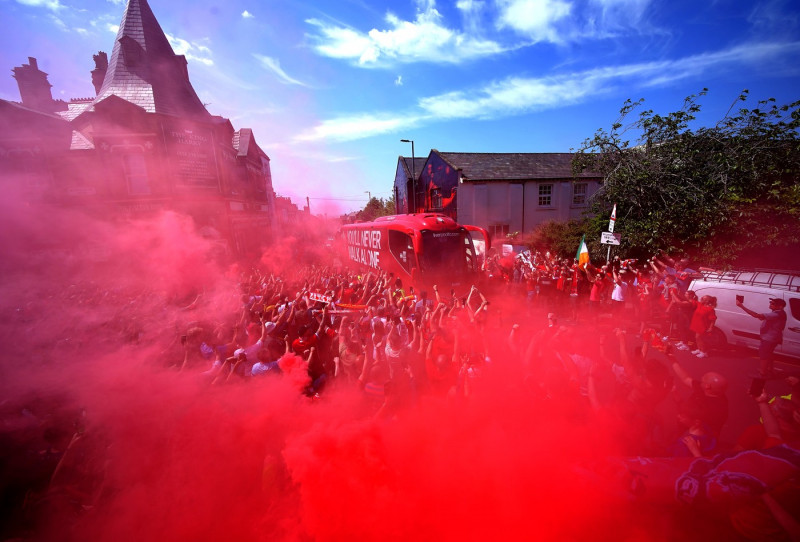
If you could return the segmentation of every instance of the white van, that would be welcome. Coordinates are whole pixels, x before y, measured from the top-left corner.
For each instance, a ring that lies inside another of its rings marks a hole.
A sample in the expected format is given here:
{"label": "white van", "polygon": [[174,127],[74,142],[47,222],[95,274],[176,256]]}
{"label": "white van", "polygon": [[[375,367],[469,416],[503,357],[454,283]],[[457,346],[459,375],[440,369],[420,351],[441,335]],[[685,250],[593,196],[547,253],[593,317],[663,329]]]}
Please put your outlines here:
{"label": "white van", "polygon": [[786,302],[787,323],[783,333],[783,343],[776,348],[775,352],[782,355],[800,358],[800,272],[787,272],[752,270],[750,271],[702,272],[703,278],[694,279],[688,288],[700,296],[709,295],[717,298],[716,313],[717,317],[716,326],[722,333],[728,344],[755,348],[759,347],[759,332],[762,321],[752,317],[736,306],[736,296],[744,296],[744,306],[757,313],[769,313],[768,302],[770,298],[780,298]]}

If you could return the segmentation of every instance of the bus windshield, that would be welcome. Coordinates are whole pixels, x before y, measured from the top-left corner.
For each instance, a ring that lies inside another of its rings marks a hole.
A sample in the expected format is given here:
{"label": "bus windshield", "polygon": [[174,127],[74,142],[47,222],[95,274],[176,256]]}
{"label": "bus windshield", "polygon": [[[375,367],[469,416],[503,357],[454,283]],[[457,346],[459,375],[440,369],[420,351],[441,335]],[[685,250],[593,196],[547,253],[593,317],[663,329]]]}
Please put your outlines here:
{"label": "bus windshield", "polygon": [[473,269],[474,255],[470,240],[464,231],[448,232],[434,232],[427,231],[422,232],[421,265],[423,273],[449,273],[460,274],[467,270]]}

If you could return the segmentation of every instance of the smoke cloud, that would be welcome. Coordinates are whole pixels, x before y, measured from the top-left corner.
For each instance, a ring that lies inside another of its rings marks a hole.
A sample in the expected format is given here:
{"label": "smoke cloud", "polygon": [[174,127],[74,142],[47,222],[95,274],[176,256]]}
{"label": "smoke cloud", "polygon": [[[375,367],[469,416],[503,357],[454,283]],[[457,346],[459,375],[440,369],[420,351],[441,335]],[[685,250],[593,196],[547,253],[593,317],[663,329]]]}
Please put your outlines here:
{"label": "smoke cloud", "polygon": [[[483,540],[491,538],[550,540],[667,540],[686,535],[660,511],[633,504],[599,465],[621,453],[610,428],[574,402],[544,396],[523,378],[519,361],[501,355],[470,398],[422,397],[419,404],[388,419],[376,420],[365,411],[360,391],[333,387],[315,401],[298,392],[297,380],[281,377],[211,387],[201,365],[178,371],[184,356],[179,337],[193,326],[231,329],[241,305],[237,274],[249,265],[219,257],[218,245],[198,234],[190,218],[169,212],[135,220],[101,221],[76,210],[44,206],[13,194],[0,203],[0,241],[3,245],[0,326],[4,349],[0,395],[4,506],[2,536],[38,540]],[[307,260],[330,258],[321,248],[327,233],[308,230],[267,249],[258,263],[269,273],[292,273]],[[514,305],[504,306],[499,296],[493,300],[495,343],[503,345],[512,322],[529,325]],[[290,356],[283,364],[301,361]]]}

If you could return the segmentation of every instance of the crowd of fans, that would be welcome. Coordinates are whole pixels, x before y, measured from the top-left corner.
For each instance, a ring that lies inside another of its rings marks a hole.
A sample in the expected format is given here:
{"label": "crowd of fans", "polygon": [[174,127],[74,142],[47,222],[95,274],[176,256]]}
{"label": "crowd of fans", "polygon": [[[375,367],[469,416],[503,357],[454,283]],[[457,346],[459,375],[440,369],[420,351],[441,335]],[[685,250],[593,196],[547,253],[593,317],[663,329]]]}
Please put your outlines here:
{"label": "crowd of fans", "polygon": [[[662,253],[644,262],[618,259],[597,267],[530,252],[509,261],[493,255],[485,261],[488,279],[464,292],[418,291],[390,274],[374,271],[362,275],[354,271],[309,266],[290,278],[254,272],[241,282],[241,311],[235,324],[189,328],[184,338],[183,371],[193,370],[215,385],[301,375],[302,392],[314,401],[336,389],[350,389],[362,395],[364,414],[383,419],[398,416],[430,397],[467,401],[490,378],[509,374],[529,388],[533,401],[557,400],[584,415],[604,420],[620,445],[621,453],[629,456],[707,458],[749,450],[767,450],[783,444],[800,446],[800,379],[790,375],[791,396],[772,398],[762,389],[753,391],[752,408],[759,410],[762,422],[747,429],[735,442],[722,442],[720,436],[729,414],[726,377],[717,372],[706,372],[699,380],[691,377],[675,355],[686,350],[698,358],[707,357],[714,346],[715,298],[706,296],[699,298],[687,288],[698,272]],[[761,500],[740,512],[750,518],[753,506],[779,511],[797,505],[798,489],[794,475],[776,491],[760,491]],[[776,532],[797,534],[798,524],[779,512],[758,516]],[[660,405],[676,400],[677,421],[663,420]],[[750,537],[752,529],[737,524],[740,533]]]}
{"label": "crowd of fans", "polygon": [[[720,373],[707,373],[700,382],[691,379],[675,358],[676,351],[689,351],[698,358],[706,358],[714,343],[715,299],[706,295],[699,299],[687,287],[698,273],[684,260],[674,260],[662,253],[642,263],[617,258],[606,265],[578,267],[576,263],[537,253],[515,258],[509,267],[496,256],[486,259],[490,278],[466,292],[418,291],[390,274],[375,270],[362,275],[352,270],[308,266],[290,278],[254,272],[241,282],[241,313],[235,316],[235,324],[193,325],[181,339],[185,349],[181,370],[197,370],[213,384],[263,379],[288,373],[308,372],[304,393],[316,399],[332,388],[361,390],[372,415],[390,417],[427,396],[468,397],[497,364],[517,368],[531,390],[542,397],[570,393],[588,409],[613,413],[623,423],[628,454],[704,456],[720,450],[719,435],[727,417],[726,380]],[[670,441],[663,423],[656,419],[655,408],[673,394],[677,382],[686,384],[693,394],[681,403],[679,417],[687,431],[678,442]],[[779,435],[761,434],[796,444],[800,439],[800,414],[794,406],[800,399],[795,393],[791,413],[775,411],[785,423]],[[493,306],[487,296],[499,300]]]}
{"label": "crowd of fans", "polygon": [[[329,396],[344,392],[358,399],[363,417],[390,421],[407,415],[425,402],[470,402],[492,386],[521,386],[534,404],[560,412],[565,418],[596,425],[609,433],[618,457],[657,458],[680,461],[676,479],[669,479],[679,500],[707,498],[713,481],[723,494],[737,497],[728,519],[739,534],[752,540],[800,539],[800,492],[800,377],[783,375],[792,393],[774,398],[763,381],[774,376],[771,366],[762,366],[761,386],[751,389],[751,397],[729,394],[727,378],[717,371],[700,372],[690,365],[715,352],[715,298],[698,298],[688,287],[699,274],[684,261],[660,253],[644,261],[617,258],[603,265],[582,264],[536,251],[506,258],[491,254],[484,262],[485,275],[462,292],[434,285],[417,288],[380,269],[364,273],[338,266],[309,265],[282,274],[255,269],[242,274],[235,292],[236,310],[222,315],[216,309],[205,315],[200,297],[180,311],[194,320],[177,331],[168,362],[186,378],[196,378],[210,386],[259,386],[271,379],[288,379],[308,402],[324,408]],[[724,431],[729,426],[730,400],[743,402],[761,420],[738,434]],[[628,490],[635,495],[643,493],[636,484],[648,484],[648,464],[638,464]],[[127,342],[138,343],[143,333],[137,325],[118,325]],[[744,457],[748,460],[736,476],[725,460]],[[769,321],[773,316],[742,307],[751,316]],[[779,312],[783,308],[771,302],[770,309]],[[762,466],[767,458],[780,464]]]}
{"label": "crowd of fans", "polygon": [[[289,278],[255,271],[241,281],[241,312],[222,325],[193,324],[181,339],[185,352],[179,368],[200,375],[213,385],[258,381],[267,378],[293,378],[312,402],[334,390],[351,390],[362,395],[364,415],[390,420],[430,397],[469,401],[487,379],[510,374],[529,389],[533,401],[558,400],[583,416],[594,416],[608,424],[624,456],[707,458],[749,450],[769,450],[789,444],[795,464],[800,437],[800,378],[788,376],[792,395],[771,398],[763,389],[752,390],[752,410],[758,410],[762,420],[731,442],[719,439],[729,413],[726,377],[712,370],[695,380],[678,360],[675,353],[685,351],[704,359],[714,346],[715,298],[706,296],[699,298],[687,288],[698,272],[662,253],[644,262],[617,259],[598,267],[529,252],[510,261],[494,256],[486,259],[487,279],[465,292],[443,292],[436,286],[420,292],[388,273],[375,271],[364,274],[337,268],[308,266]],[[792,518],[800,494],[794,474],[776,488],[750,487],[757,501],[740,513],[751,518],[754,507],[773,511],[759,516],[758,529],[736,524],[739,532],[755,539],[768,523],[775,532],[797,534],[800,526]],[[664,420],[659,406],[668,401],[676,401],[677,421]]]}

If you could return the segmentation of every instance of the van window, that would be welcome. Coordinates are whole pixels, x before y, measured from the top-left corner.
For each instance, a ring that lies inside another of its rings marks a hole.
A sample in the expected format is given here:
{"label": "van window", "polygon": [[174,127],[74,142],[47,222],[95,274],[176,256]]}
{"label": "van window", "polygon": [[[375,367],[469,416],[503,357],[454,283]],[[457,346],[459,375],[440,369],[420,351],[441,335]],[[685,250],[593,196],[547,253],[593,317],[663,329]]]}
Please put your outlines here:
{"label": "van window", "polygon": [[796,320],[800,320],[800,298],[789,298],[789,304],[790,310],[792,317]]}

